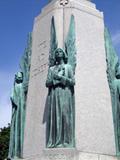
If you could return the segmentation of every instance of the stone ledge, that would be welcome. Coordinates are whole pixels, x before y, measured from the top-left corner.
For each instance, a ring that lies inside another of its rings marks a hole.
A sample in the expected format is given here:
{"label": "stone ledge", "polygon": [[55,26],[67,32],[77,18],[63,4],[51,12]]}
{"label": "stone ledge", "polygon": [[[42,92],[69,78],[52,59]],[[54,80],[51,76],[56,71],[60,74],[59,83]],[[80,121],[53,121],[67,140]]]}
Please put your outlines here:
{"label": "stone ledge", "polygon": [[[70,8],[74,9],[90,14],[99,18],[103,18],[103,13],[101,12],[97,9],[96,8],[95,4],[91,2],[82,0],[69,0],[69,3],[68,4],[64,6],[64,9],[72,9]],[[55,0],[51,2],[43,8],[40,15],[39,15],[35,18],[35,22],[38,21],[45,16],[51,12],[54,12],[52,11],[56,12],[60,9],[63,9],[63,6],[61,4],[60,6],[59,0]]]}
{"label": "stone ledge", "polygon": [[120,160],[117,157],[113,156],[106,155],[96,154],[91,153],[79,152],[78,150],[74,149],[66,149],[60,148],[62,149],[55,148],[57,149],[44,149],[43,152],[42,156],[38,155],[28,158],[24,159],[25,160]]}
{"label": "stone ledge", "polygon": [[80,152],[79,155],[79,159],[77,160],[117,160],[117,157],[113,156],[106,155],[96,154],[88,153]]}
{"label": "stone ledge", "polygon": [[79,155],[79,151],[74,148],[57,148],[53,149],[47,149],[43,150],[43,156],[44,156],[43,160],[78,160]]}

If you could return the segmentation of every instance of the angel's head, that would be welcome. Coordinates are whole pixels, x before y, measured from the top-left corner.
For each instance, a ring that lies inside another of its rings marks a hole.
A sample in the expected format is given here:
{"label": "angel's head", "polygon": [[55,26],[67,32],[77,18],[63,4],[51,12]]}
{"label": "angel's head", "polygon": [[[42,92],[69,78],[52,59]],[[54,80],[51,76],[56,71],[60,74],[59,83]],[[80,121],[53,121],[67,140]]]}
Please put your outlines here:
{"label": "angel's head", "polygon": [[116,70],[116,78],[119,79],[120,79],[120,66],[118,66]]}
{"label": "angel's head", "polygon": [[66,63],[68,58],[66,54],[63,50],[64,49],[58,48],[55,50],[55,62],[59,62],[61,60],[65,61],[63,62]]}
{"label": "angel's head", "polygon": [[21,72],[17,72],[15,75],[15,81],[18,83],[22,83],[23,79],[23,73]]}

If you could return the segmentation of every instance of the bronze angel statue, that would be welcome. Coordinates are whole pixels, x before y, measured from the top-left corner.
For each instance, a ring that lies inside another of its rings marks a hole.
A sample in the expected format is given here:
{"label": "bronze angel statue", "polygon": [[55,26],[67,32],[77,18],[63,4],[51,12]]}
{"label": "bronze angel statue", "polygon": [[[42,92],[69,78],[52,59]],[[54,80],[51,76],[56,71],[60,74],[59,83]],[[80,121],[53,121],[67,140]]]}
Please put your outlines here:
{"label": "bronze angel statue", "polygon": [[113,46],[110,34],[107,28],[105,28],[105,33],[104,31],[105,39],[105,45],[106,53],[107,69],[107,74],[109,85],[110,90],[111,94],[112,106],[113,116],[114,128],[115,134],[116,150],[117,156],[120,156],[120,66],[119,59],[115,50]]}
{"label": "bronze angel statue", "polygon": [[75,147],[75,109],[74,90],[75,80],[74,76],[75,72],[76,61],[75,36],[75,30],[74,17],[72,14],[68,35],[65,44],[65,51],[62,49],[57,47],[57,42],[56,33],[55,29],[54,18],[52,18],[51,29],[51,43],[50,48],[49,65],[48,74],[46,82],[46,87],[48,87],[48,93],[47,102],[48,114],[46,120],[46,147],[49,148],[71,148]]}

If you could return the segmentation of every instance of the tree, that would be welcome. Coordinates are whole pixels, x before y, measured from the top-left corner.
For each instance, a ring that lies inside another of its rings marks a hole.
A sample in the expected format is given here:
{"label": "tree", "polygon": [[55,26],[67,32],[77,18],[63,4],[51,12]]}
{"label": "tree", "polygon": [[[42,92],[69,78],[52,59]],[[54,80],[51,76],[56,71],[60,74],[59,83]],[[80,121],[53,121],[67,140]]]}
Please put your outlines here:
{"label": "tree", "polygon": [[5,160],[3,159],[7,158],[8,155],[9,145],[10,129],[10,124],[7,125],[9,126],[1,128],[0,131],[0,160]]}

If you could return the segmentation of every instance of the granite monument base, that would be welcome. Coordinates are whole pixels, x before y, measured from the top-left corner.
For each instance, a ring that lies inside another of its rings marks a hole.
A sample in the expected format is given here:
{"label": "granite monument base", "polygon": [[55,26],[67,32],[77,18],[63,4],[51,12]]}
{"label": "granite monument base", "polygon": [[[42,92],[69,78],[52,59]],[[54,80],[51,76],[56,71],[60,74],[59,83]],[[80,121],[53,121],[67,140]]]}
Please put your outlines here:
{"label": "granite monument base", "polygon": [[77,151],[79,150],[73,149],[44,149],[42,155],[41,157],[41,155],[37,155],[29,158],[23,159],[26,160],[118,160],[118,158],[114,156],[105,155],[99,154],[88,153],[82,152]]}

